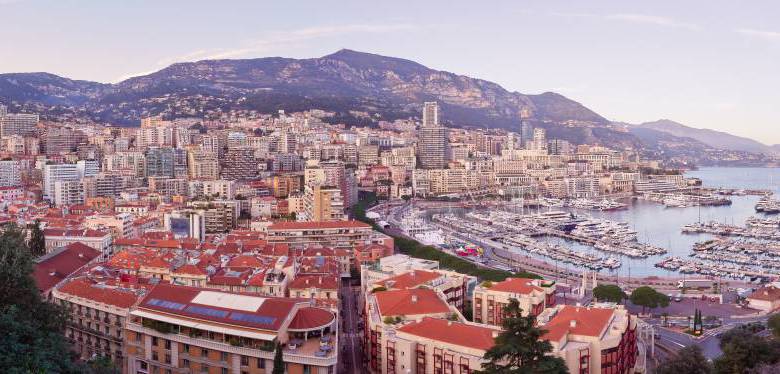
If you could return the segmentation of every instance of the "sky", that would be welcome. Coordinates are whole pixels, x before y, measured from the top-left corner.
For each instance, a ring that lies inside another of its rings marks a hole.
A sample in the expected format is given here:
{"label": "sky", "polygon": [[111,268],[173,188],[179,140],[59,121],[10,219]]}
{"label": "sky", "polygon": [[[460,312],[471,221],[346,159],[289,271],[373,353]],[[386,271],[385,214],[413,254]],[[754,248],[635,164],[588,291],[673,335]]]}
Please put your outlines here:
{"label": "sky", "polygon": [[418,1],[185,1],[163,0],[150,1],[0,0],[0,73],[44,71],[75,79],[111,82],[156,71],[172,63],[217,58],[251,58],[277,56],[300,58],[319,57],[345,48],[409,59],[437,69],[494,81],[509,90],[530,94],[552,91],[571,97],[611,120],[635,123],[668,118],[696,128],[709,128],[749,137],[768,144],[780,143],[778,89],[780,78],[780,1],[692,0],[606,1]]}

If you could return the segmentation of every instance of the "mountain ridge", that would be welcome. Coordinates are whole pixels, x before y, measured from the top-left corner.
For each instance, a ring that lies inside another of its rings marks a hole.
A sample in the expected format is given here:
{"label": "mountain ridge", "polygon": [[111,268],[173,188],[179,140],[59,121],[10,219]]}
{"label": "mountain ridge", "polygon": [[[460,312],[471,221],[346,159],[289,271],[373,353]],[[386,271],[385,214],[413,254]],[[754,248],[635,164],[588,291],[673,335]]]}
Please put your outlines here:
{"label": "mountain ridge", "polygon": [[442,106],[443,119],[462,125],[487,125],[491,127],[515,128],[522,119],[551,122],[582,121],[603,125],[610,122],[578,102],[551,92],[529,95],[507,90],[497,83],[429,68],[411,60],[343,49],[321,57],[298,59],[280,57],[210,60],[175,63],[150,74],[134,77],[112,84],[74,80],[54,75],[42,76],[38,73],[0,74],[0,98],[6,101],[33,102],[65,106],[82,106],[97,113],[99,118],[124,124],[135,121],[145,112],[155,114],[161,106],[128,104],[121,109],[111,107],[132,101],[175,95],[181,98],[199,95],[220,96],[235,98],[246,97],[251,104],[254,96],[272,101],[277,94],[329,109],[330,101],[353,106],[358,110],[401,116],[415,113],[424,100],[438,100]]}
{"label": "mountain ridge", "polygon": [[755,153],[773,154],[778,154],[780,150],[780,145],[768,145],[750,138],[735,135],[721,131],[703,128],[695,128],[667,119],[662,119],[654,121],[638,124],[637,127],[659,131],[680,137],[695,139],[703,143],[716,148]]}

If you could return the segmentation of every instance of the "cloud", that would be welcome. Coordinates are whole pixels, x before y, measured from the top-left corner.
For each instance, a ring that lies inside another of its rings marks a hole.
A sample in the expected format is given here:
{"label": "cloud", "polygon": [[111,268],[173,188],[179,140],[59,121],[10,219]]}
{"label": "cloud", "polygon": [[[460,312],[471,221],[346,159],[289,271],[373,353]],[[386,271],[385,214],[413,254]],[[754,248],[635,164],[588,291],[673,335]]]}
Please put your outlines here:
{"label": "cloud", "polygon": [[364,33],[378,34],[396,32],[411,31],[419,28],[420,26],[404,23],[396,24],[354,24],[311,27],[288,31],[282,31],[272,32],[260,38],[247,41],[236,47],[193,51],[184,55],[163,58],[155,63],[156,68],[149,71],[125,75],[117,78],[117,82],[133,77],[149,74],[174,63],[202,60],[225,59],[255,56],[266,53],[283,46],[288,47],[297,43],[301,43],[313,40],[345,35]]}
{"label": "cloud", "polygon": [[602,15],[589,13],[568,13],[554,12],[550,15],[561,17],[580,18],[588,18],[611,21],[619,21],[640,24],[644,24],[670,28],[679,28],[691,30],[693,31],[702,29],[699,25],[680,21],[671,18],[659,16],[640,14],[629,14],[627,13]]}
{"label": "cloud", "polygon": [[656,25],[658,26],[676,28],[682,28],[692,30],[700,30],[699,26],[695,24],[678,21],[671,18],[658,16],[638,14],[614,14],[605,16],[606,19],[623,21],[635,23]]}
{"label": "cloud", "polygon": [[768,41],[775,42],[780,42],[780,32],[761,30],[745,28],[734,30],[738,33],[749,37],[756,38]]}

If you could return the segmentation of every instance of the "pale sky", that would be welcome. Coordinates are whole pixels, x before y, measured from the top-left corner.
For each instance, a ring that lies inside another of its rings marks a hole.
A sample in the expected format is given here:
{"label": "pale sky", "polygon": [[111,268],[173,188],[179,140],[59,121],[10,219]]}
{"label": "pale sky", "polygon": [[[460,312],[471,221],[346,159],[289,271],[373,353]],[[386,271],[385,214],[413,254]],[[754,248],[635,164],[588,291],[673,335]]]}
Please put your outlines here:
{"label": "pale sky", "polygon": [[780,75],[780,1],[626,1],[337,1],[134,1],[0,0],[0,72],[46,71],[71,78],[108,82],[158,70],[174,62],[214,58],[251,58],[273,56],[304,58],[321,56],[345,48],[410,59],[433,68],[494,81],[508,89],[525,93],[558,92],[578,101],[611,120],[637,123],[666,117],[693,127],[717,129],[768,143],[780,143],[778,94]]}

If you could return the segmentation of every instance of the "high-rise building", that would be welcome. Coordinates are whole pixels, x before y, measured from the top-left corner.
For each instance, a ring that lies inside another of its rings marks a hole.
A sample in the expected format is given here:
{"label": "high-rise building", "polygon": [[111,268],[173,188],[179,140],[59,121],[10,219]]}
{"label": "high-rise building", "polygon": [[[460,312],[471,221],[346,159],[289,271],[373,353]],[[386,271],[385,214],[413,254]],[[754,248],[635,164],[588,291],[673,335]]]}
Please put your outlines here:
{"label": "high-rise building", "polygon": [[154,147],[148,149],[145,154],[146,166],[146,173],[147,177],[158,177],[179,178],[187,176],[186,151],[182,149],[178,149],[166,147]]}
{"label": "high-rise building", "polygon": [[419,161],[419,166],[424,169],[442,169],[446,167],[447,144],[447,129],[438,123],[438,105],[434,102],[426,102],[424,106],[423,115],[423,123],[419,130],[418,137],[417,153]]}
{"label": "high-rise building", "polygon": [[422,125],[425,127],[432,126],[439,126],[438,113],[438,102],[425,102],[423,110],[423,121]]}
{"label": "high-rise building", "polygon": [[43,175],[43,195],[44,199],[48,199],[50,201],[54,201],[54,196],[55,182],[60,181],[79,181],[80,177],[79,176],[78,168],[76,164],[48,164],[44,166]]}
{"label": "high-rise building", "polygon": [[19,161],[13,160],[2,160],[0,163],[0,187],[4,187],[21,186],[21,169]]}
{"label": "high-rise building", "polygon": [[55,155],[65,153],[69,153],[75,151],[78,145],[83,144],[87,142],[87,137],[83,132],[67,127],[60,127],[48,126],[43,135],[43,147],[46,155]]}
{"label": "high-rise building", "polygon": [[246,180],[256,178],[258,169],[257,164],[254,154],[254,149],[245,147],[230,149],[226,152],[222,166],[221,174],[223,179],[234,180]]}
{"label": "high-rise building", "polygon": [[199,149],[193,149],[188,151],[188,162],[189,178],[194,179],[211,180],[219,178],[219,173],[220,171],[218,158],[216,152]]}
{"label": "high-rise building", "polygon": [[520,139],[522,147],[526,147],[529,142],[533,140],[534,127],[530,123],[526,121],[522,121],[520,129]]}
{"label": "high-rise building", "polygon": [[24,114],[26,113],[9,114],[5,106],[0,105],[0,137],[6,137],[14,135],[25,136],[37,136],[37,125],[39,121],[39,116],[35,114]]}
{"label": "high-rise building", "polygon": [[324,186],[318,185],[316,186],[306,186],[303,198],[304,202],[304,215],[303,220],[319,222],[324,221],[339,221],[345,219],[344,208],[344,201],[341,189],[335,186]]}

